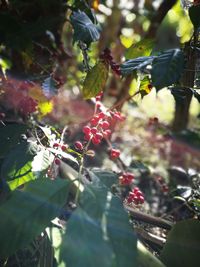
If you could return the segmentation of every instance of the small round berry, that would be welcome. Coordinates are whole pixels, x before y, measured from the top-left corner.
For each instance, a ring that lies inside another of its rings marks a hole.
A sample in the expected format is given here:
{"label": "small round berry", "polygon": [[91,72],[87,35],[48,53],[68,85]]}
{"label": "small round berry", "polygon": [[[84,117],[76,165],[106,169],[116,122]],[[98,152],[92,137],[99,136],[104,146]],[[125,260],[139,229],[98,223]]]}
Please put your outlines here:
{"label": "small round berry", "polygon": [[169,191],[169,188],[166,184],[162,186],[162,190],[165,194],[166,193]]}
{"label": "small round berry", "polygon": [[104,112],[100,112],[98,115],[99,119],[103,119],[106,115]]}
{"label": "small round berry", "polygon": [[62,145],[61,147],[62,151],[66,151],[68,147],[67,145]]}
{"label": "small round berry", "polygon": [[53,146],[53,148],[57,148],[61,145],[58,143],[54,143]]}
{"label": "small round berry", "polygon": [[61,162],[59,158],[55,158],[54,162],[55,162],[56,165],[60,165]]}
{"label": "small round berry", "polygon": [[106,130],[107,129],[108,129],[110,125],[109,122],[105,121],[103,121],[102,125],[102,129]]}
{"label": "small round berry", "polygon": [[119,158],[120,154],[120,150],[116,149],[111,149],[110,154],[111,158],[114,159]]}
{"label": "small round berry", "polygon": [[97,138],[101,140],[103,138],[103,134],[99,132],[97,132],[95,136]]}
{"label": "small round berry", "polygon": [[91,132],[91,128],[88,126],[84,126],[82,130],[84,132],[82,133],[89,134]]}
{"label": "small round berry", "polygon": [[92,138],[92,143],[96,145],[97,145],[101,143],[101,139],[100,139],[95,136]]}
{"label": "small round berry", "polygon": [[91,139],[92,135],[93,134],[87,134],[84,136],[84,140],[89,141]]}
{"label": "small round berry", "polygon": [[112,133],[110,129],[109,129],[103,132],[104,139],[105,138],[109,138],[110,137]]}
{"label": "small round berry", "polygon": [[83,145],[80,141],[76,141],[74,145],[75,145],[75,148],[79,150],[83,150]]}
{"label": "small round berry", "polygon": [[0,115],[0,120],[3,120],[5,117],[6,116],[5,113],[1,112]]}
{"label": "small round berry", "polygon": [[97,133],[97,129],[98,128],[95,127],[91,128],[91,132],[92,134],[96,134]]}
{"label": "small round berry", "polygon": [[148,88],[150,91],[153,87],[152,84],[148,84]]}
{"label": "small round berry", "polygon": [[91,125],[93,126],[97,126],[98,122],[99,122],[99,118],[97,117],[93,117],[90,121]]}
{"label": "small round berry", "polygon": [[141,194],[140,196],[137,196],[138,200],[139,203],[142,204],[144,203],[144,198]]}

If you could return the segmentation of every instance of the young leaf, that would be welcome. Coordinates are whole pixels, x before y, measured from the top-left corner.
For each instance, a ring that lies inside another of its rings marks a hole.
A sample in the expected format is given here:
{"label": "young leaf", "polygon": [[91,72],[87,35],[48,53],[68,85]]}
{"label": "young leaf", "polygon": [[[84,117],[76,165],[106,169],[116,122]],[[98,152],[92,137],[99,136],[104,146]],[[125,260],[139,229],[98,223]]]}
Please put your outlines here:
{"label": "young leaf", "polygon": [[126,50],[125,55],[126,59],[131,59],[144,56],[148,56],[150,55],[155,41],[152,39],[144,39],[139,42],[135,44],[134,44]]}
{"label": "young leaf", "polygon": [[4,157],[9,151],[12,147],[13,147],[19,142],[20,138],[21,135],[25,133],[27,129],[27,125],[21,124],[10,124],[6,125],[0,124],[0,157]]}
{"label": "young leaf", "polygon": [[143,56],[145,57],[140,57],[126,61],[120,66],[121,68],[121,72],[123,76],[131,74],[135,71],[138,70],[144,70],[147,66],[152,64],[152,60],[153,61],[155,57],[153,56]]}
{"label": "young leaf", "polygon": [[184,56],[183,52],[179,49],[171,49],[166,51],[165,51],[155,58],[152,65],[151,75],[152,77],[152,82],[153,86],[155,86],[157,90],[159,90],[163,88],[173,84],[177,82],[180,78],[184,68]]}
{"label": "young leaf", "polygon": [[2,165],[1,172],[1,177],[7,181],[9,185],[11,190],[15,189],[19,186],[31,180],[35,179],[35,177],[32,171],[32,161],[36,154],[36,150],[37,150],[36,146],[30,143],[28,143],[24,142],[24,143],[19,144],[12,150],[10,152],[4,160]]}
{"label": "young leaf", "polygon": [[81,266],[93,267],[95,262],[95,267],[125,267],[137,267],[137,256],[136,237],[129,223],[128,215],[125,211],[121,202],[117,197],[113,196],[109,190],[97,179],[91,186],[89,184],[81,196],[80,202],[80,206],[75,210],[70,218],[67,226],[67,230],[63,231],[59,237],[62,241],[59,245],[58,241],[56,246],[58,266],[70,266],[83,267]]}
{"label": "young leaf", "polygon": [[85,99],[89,99],[96,96],[99,92],[103,90],[108,77],[108,70],[109,70],[107,65],[100,61],[88,72],[83,84],[83,86],[82,93],[83,91],[83,96]]}
{"label": "young leaf", "polygon": [[56,88],[56,84],[54,80],[54,79],[51,78],[53,77],[49,77],[45,79],[42,85],[43,92],[46,97],[49,98],[50,98],[55,95],[57,90]]}
{"label": "young leaf", "polygon": [[162,251],[161,256],[161,260],[168,266],[179,267],[183,267],[198,266],[200,261],[200,223],[198,220],[191,219],[182,221],[175,224],[172,229],[168,234],[167,241]]}
{"label": "young leaf", "polygon": [[0,223],[0,258],[5,258],[14,253],[21,248],[26,246],[47,227],[51,220],[55,218],[59,213],[66,200],[67,193],[69,182],[59,179],[52,181],[48,179],[39,179],[28,183],[22,191],[17,190],[12,193],[9,199],[0,206],[0,214],[1,218]]}
{"label": "young leaf", "polygon": [[86,13],[79,11],[75,12],[75,10],[70,17],[71,23],[74,29],[74,42],[81,41],[83,42],[89,46],[91,42],[93,42],[98,40],[100,36],[99,31],[97,27],[86,14]]}

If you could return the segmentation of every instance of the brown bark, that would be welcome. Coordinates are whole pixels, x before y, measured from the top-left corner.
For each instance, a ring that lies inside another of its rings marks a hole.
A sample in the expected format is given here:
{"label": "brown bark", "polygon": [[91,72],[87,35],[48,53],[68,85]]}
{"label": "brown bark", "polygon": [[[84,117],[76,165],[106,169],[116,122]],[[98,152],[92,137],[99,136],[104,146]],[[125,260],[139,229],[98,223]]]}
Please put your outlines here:
{"label": "brown bark", "polygon": [[185,89],[185,98],[181,103],[177,101],[175,103],[175,113],[172,128],[174,132],[179,132],[187,128],[187,127],[189,120],[189,110],[193,94],[189,88],[193,88],[194,84],[195,74],[196,55],[195,50],[191,48],[190,42],[189,42],[185,44],[185,46],[184,51],[186,56],[187,62],[185,70],[182,77],[181,84]]}

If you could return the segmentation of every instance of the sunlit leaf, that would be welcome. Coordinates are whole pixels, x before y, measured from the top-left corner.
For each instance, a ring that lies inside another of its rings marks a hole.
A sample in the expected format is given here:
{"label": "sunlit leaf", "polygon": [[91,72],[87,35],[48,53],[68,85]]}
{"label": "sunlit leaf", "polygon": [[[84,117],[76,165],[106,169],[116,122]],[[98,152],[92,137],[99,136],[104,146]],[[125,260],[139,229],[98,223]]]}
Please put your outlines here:
{"label": "sunlit leaf", "polygon": [[37,149],[35,145],[28,143],[25,142],[18,145],[12,150],[8,154],[5,158],[2,164],[1,171],[1,177],[7,181],[10,188],[12,190],[16,189],[19,186],[34,179],[35,179],[35,177],[32,171],[32,161],[36,154]]}
{"label": "sunlit leaf", "polygon": [[109,70],[107,65],[100,61],[88,72],[83,84],[83,90],[82,88],[83,95],[85,99],[89,99],[96,96],[101,90],[103,90],[108,77],[108,70]]}
{"label": "sunlit leaf", "polygon": [[147,66],[152,64],[152,60],[153,61],[155,57],[154,56],[150,56],[148,57],[140,57],[133,59],[128,60],[121,64],[121,67],[120,65],[122,75],[128,75],[133,73],[134,71],[139,70],[144,70]]}
{"label": "sunlit leaf", "polygon": [[142,96],[142,97],[150,93],[152,89],[152,87],[149,77],[146,76],[141,82],[140,85],[140,93]]}
{"label": "sunlit leaf", "polygon": [[51,101],[43,101],[45,102],[40,102],[38,105],[38,107],[40,114],[42,117],[47,115],[48,114],[52,112],[53,108],[53,102]]}
{"label": "sunlit leaf", "polygon": [[152,49],[155,42],[153,39],[144,39],[139,42],[134,44],[126,50],[125,55],[126,59],[133,59],[137,57],[148,56],[151,54]]}

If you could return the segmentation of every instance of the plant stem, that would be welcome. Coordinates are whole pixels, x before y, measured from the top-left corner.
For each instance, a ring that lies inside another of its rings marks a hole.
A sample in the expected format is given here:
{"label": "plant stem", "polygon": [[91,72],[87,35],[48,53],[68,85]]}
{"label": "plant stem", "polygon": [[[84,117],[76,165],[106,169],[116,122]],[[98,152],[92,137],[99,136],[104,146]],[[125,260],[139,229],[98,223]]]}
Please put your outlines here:
{"label": "plant stem", "polygon": [[81,158],[81,159],[78,175],[78,186],[75,197],[75,203],[77,206],[80,191],[81,177],[83,166],[84,157]]}
{"label": "plant stem", "polygon": [[133,219],[137,221],[141,221],[155,226],[169,230],[172,228],[173,224],[172,222],[164,219],[160,218],[147,214],[144,213],[136,210],[131,207],[124,205],[125,209],[132,215]]}

